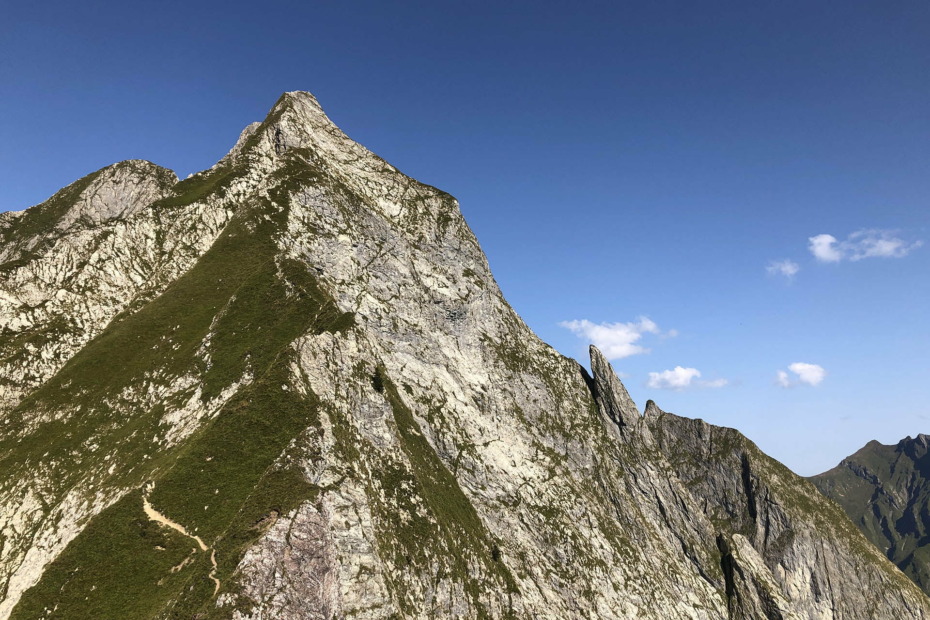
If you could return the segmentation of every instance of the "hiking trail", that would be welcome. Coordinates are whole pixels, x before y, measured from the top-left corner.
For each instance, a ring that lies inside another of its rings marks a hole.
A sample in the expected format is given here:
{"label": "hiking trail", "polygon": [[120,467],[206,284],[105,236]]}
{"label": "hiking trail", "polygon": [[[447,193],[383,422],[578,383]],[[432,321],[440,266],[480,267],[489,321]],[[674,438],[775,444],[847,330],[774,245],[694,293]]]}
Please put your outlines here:
{"label": "hiking trail", "polygon": [[151,520],[176,531],[189,538],[195,541],[202,552],[210,551],[210,559],[212,566],[209,577],[214,583],[214,597],[219,591],[221,583],[216,576],[217,568],[217,564],[215,556],[215,550],[208,547],[198,535],[193,535],[186,530],[183,526],[172,520],[154,508],[147,497],[151,490],[151,486],[147,486],[143,493],[143,509],[147,517]]}

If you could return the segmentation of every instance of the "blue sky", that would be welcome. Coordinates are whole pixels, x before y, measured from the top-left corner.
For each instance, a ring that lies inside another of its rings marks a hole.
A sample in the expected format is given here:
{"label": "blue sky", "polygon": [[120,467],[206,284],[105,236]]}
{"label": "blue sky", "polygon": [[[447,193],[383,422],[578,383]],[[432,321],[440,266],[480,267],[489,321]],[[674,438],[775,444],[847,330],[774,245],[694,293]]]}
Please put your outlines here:
{"label": "blue sky", "polygon": [[[822,472],[872,438],[888,443],[930,429],[930,208],[930,3],[912,2],[617,2],[197,3],[55,2],[10,4],[1,11],[0,40],[0,210],[26,208],[90,171],[122,159],[144,158],[186,174],[209,166],[226,152],[246,124],[261,119],[283,90],[311,90],[344,131],[405,171],[456,196],[510,302],[543,339],[586,364],[586,344],[593,337],[614,353],[614,364],[639,405],[652,397],[663,409],[740,429],[765,450],[803,475]],[[773,261],[785,261],[792,276],[767,271]]]}

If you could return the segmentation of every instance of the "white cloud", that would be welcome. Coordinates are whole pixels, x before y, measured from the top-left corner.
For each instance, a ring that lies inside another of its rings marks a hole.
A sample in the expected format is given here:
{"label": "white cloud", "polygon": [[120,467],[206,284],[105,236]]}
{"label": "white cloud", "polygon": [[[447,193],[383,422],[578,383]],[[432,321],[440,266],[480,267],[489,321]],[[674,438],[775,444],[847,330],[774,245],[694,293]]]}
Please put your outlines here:
{"label": "white cloud", "polygon": [[783,370],[778,370],[777,372],[776,383],[781,387],[786,388],[791,387],[792,383],[787,372]]}
{"label": "white cloud", "polygon": [[816,386],[824,380],[826,373],[823,367],[815,364],[797,362],[789,365],[789,370],[797,375],[799,380],[812,386]]}
{"label": "white cloud", "polygon": [[695,387],[718,388],[726,386],[729,382],[725,379],[718,379],[710,381],[695,381],[701,377],[701,372],[694,368],[685,368],[677,366],[673,369],[660,372],[650,372],[647,382],[647,387],[658,389],[671,389],[676,391],[691,387]]}
{"label": "white cloud", "polygon": [[[578,336],[591,342],[610,360],[620,359],[634,355],[648,353],[649,349],[637,344],[645,333],[663,335],[656,323],[646,317],[640,317],[637,322],[619,323],[605,323],[595,324],[585,319],[559,322],[559,325],[570,330]],[[667,332],[664,336],[673,336],[678,333],[673,331]]]}
{"label": "white cloud", "polygon": [[800,266],[795,262],[788,259],[776,261],[771,261],[766,268],[766,271],[771,275],[780,275],[790,280],[799,272]]}
{"label": "white cloud", "polygon": [[839,262],[843,260],[857,261],[866,258],[876,257],[891,258],[900,258],[923,245],[923,241],[908,242],[895,235],[895,231],[876,229],[865,229],[850,234],[845,241],[838,241],[834,236],[827,234],[820,234],[809,238],[809,249],[815,258],[822,262]]}
{"label": "white cloud", "polygon": [[792,380],[789,374],[783,370],[778,370],[776,376],[776,382],[780,387],[787,388],[802,383],[812,386],[817,386],[823,381],[827,373],[824,368],[816,364],[805,363],[801,362],[796,362],[789,365],[788,368],[797,377],[796,381]]}
{"label": "white cloud", "polygon": [[838,262],[843,258],[843,254],[836,248],[837,239],[831,235],[827,234],[820,234],[809,238],[809,249],[814,256],[819,260],[823,262]]}
{"label": "white cloud", "polygon": [[680,366],[676,366],[673,370],[667,370],[660,372],[650,372],[647,387],[658,389],[669,389],[680,390],[690,386],[693,379],[700,377],[702,373],[694,368],[684,368]]}

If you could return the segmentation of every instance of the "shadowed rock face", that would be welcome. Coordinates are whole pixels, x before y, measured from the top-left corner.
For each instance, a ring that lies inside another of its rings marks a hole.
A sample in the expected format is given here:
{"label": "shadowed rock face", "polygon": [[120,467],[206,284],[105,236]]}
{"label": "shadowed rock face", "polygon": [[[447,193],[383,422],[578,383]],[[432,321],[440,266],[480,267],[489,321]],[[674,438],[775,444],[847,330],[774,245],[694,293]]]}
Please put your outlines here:
{"label": "shadowed rock face", "polygon": [[663,412],[650,401],[647,405],[645,418],[654,438],[683,483],[701,504],[702,510],[717,529],[730,535],[729,542],[724,535],[721,545],[731,605],[737,616],[779,618],[880,617],[895,603],[906,617],[920,617],[922,606],[900,595],[906,577],[891,568],[857,531],[837,506],[823,497],[814,486],[765,454],[737,431]]}
{"label": "shadowed rock face", "polygon": [[826,495],[838,503],[852,520],[869,539],[926,592],[930,590],[930,499],[930,436],[921,434],[915,438],[907,437],[895,445],[885,445],[873,441],[829,471],[811,478],[812,482]]}
{"label": "shadowed rock face", "polygon": [[286,93],[263,122],[250,125],[227,156],[212,168],[180,183],[150,164],[129,163],[115,190],[86,197],[108,168],[25,213],[0,217],[8,262],[0,267],[0,346],[13,353],[0,368],[0,618],[498,618],[894,618],[930,616],[927,597],[872,547],[834,506],[735,432],[663,413],[650,403],[643,417],[606,359],[592,347],[590,373],[538,340],[506,303],[453,197],[406,176],[342,134],[308,93]]}

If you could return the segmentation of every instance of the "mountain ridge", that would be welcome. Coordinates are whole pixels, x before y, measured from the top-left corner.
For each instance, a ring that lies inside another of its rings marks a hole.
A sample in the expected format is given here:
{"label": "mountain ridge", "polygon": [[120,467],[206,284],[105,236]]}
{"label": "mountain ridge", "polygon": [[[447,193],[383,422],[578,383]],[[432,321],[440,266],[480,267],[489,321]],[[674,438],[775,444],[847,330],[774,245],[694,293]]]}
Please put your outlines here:
{"label": "mountain ridge", "polygon": [[[734,432],[697,426],[732,450],[708,453],[704,469],[689,465],[703,450],[692,427],[648,404],[642,416],[604,355],[591,347],[591,373],[539,340],[506,302],[454,197],[403,174],[340,132],[309,93],[284,93],[263,122],[250,125],[218,164],[162,190],[151,188],[146,205],[118,211],[118,217],[80,219],[23,264],[0,270],[0,317],[13,317],[0,332],[0,350],[20,352],[0,370],[4,388],[0,419],[0,618],[521,617],[769,618],[930,617],[930,601],[845,520],[819,533],[809,524],[837,509]],[[747,526],[763,515],[806,533],[800,543],[775,545]],[[146,507],[182,529],[168,529],[151,519]],[[38,306],[22,292],[32,277]],[[866,592],[885,592],[880,607],[867,599]],[[719,513],[707,508],[720,502],[733,509]]]}
{"label": "mountain ridge", "polygon": [[927,545],[926,533],[930,524],[930,435],[919,434],[914,438],[909,436],[894,444],[886,445],[873,440],[830,470],[810,479],[827,497],[836,501],[869,539],[926,592],[930,590],[930,549]]}

